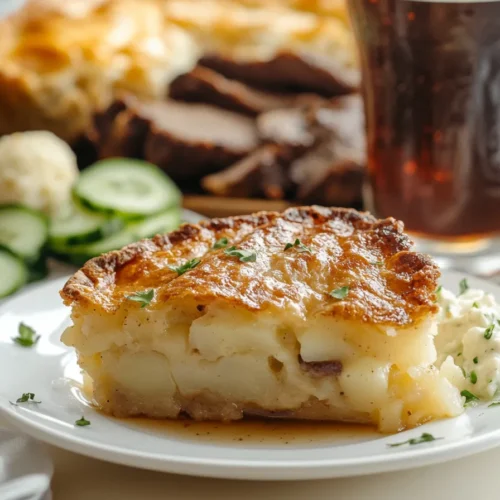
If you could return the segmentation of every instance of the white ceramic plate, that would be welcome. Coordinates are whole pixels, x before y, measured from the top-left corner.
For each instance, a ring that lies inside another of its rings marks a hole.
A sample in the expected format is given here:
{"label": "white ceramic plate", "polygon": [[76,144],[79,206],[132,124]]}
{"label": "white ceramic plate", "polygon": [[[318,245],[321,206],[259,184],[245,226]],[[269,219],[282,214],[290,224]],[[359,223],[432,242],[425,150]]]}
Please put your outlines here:
{"label": "white ceramic plate", "polygon": [[[185,474],[226,478],[287,480],[338,477],[404,469],[450,460],[491,448],[500,444],[500,407],[489,408],[485,405],[470,409],[460,417],[433,423],[393,436],[370,435],[364,434],[338,437],[329,441],[284,445],[253,442],[234,443],[229,442],[213,443],[152,428],[134,425],[102,415],[86,405],[79,386],[80,376],[74,353],[59,342],[60,334],[68,323],[68,310],[62,304],[58,292],[65,280],[60,278],[35,287],[12,299],[0,307],[0,411],[11,423],[38,439],[75,452],[114,462],[138,467]],[[33,349],[18,347],[10,338],[16,335],[19,321],[27,322],[42,336]],[[444,439],[420,445],[391,448],[386,445],[420,436],[424,431]],[[10,404],[24,392],[33,392],[43,403],[17,406]],[[462,274],[445,272],[441,284],[456,290]],[[470,277],[470,286],[481,287],[493,293],[500,299],[500,288]],[[77,427],[73,424],[82,414],[92,422],[89,427]]]}

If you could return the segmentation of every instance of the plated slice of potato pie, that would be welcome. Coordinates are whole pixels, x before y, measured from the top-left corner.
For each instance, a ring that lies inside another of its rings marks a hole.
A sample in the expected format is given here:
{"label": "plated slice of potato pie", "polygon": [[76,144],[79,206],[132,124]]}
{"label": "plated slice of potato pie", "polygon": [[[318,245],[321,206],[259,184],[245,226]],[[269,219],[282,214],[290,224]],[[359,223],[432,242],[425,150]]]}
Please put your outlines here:
{"label": "plated slice of potato pie", "polygon": [[105,412],[118,416],[145,416],[153,418],[177,418],[184,415],[200,420],[236,420],[247,415],[369,423],[386,432],[398,431],[434,419],[456,415],[464,411],[460,392],[435,368],[437,316],[436,294],[439,270],[429,257],[412,251],[412,243],[403,231],[403,224],[392,219],[380,220],[355,210],[315,207],[290,208],[283,213],[258,213],[254,215],[211,220],[197,225],[187,224],[172,233],[145,240],[91,260],[68,281],[61,293],[66,305],[71,306],[73,325],[64,332],[62,341],[76,349],[80,366],[93,381],[93,399]]}

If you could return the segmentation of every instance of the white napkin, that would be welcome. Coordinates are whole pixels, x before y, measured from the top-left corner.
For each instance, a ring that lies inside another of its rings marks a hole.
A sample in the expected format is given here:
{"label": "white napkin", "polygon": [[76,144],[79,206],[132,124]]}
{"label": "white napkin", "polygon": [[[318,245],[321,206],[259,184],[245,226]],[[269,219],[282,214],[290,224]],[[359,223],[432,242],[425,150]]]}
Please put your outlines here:
{"label": "white napkin", "polygon": [[52,463],[43,445],[27,437],[15,433],[9,430],[0,428],[0,500],[48,500],[52,498],[50,490],[50,483],[53,471]]}

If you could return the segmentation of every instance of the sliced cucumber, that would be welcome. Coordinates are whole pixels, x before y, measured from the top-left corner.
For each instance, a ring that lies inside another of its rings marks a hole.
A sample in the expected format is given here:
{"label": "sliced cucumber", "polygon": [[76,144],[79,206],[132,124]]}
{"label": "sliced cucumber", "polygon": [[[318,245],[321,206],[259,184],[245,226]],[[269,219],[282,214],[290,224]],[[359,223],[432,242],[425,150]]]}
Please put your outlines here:
{"label": "sliced cucumber", "polygon": [[125,224],[123,220],[116,217],[112,217],[82,209],[75,204],[72,204],[65,213],[52,221],[49,232],[49,242],[51,246],[56,246],[69,245],[93,242],[109,236],[117,232],[123,228]]}
{"label": "sliced cucumber", "polygon": [[119,249],[126,245],[147,237],[160,233],[168,232],[178,227],[180,223],[180,210],[175,207],[165,212],[145,219],[139,222],[133,222],[128,225],[122,230],[106,238],[88,244],[72,245],[55,245],[51,248],[59,258],[76,265],[82,265],[88,260],[94,257],[110,251]]}
{"label": "sliced cucumber", "polygon": [[30,283],[34,282],[39,281],[47,277],[49,273],[49,269],[46,257],[45,255],[42,255],[38,261],[33,263],[29,267],[29,271],[28,282]]}
{"label": "sliced cucumber", "polygon": [[0,283],[0,298],[10,295],[26,284],[28,281],[29,273],[26,265],[23,260],[14,254],[7,248],[0,248],[0,274],[1,278]]}
{"label": "sliced cucumber", "polygon": [[173,207],[172,209],[154,216],[146,218],[142,221],[130,224],[129,231],[134,235],[134,239],[138,240],[155,236],[157,234],[163,234],[174,230],[181,224],[181,210]]}
{"label": "sliced cucumber", "polygon": [[179,190],[169,177],[154,165],[143,161],[125,158],[115,158],[98,162],[84,170],[81,174],[74,188],[74,193],[81,203],[93,210],[129,218],[141,218],[161,212],[169,208],[180,204],[181,195]]}
{"label": "sliced cucumber", "polygon": [[0,207],[0,244],[7,248],[24,259],[29,263],[36,262],[39,258],[41,251],[47,240],[48,236],[48,221],[44,214],[35,210],[19,205],[10,205]]}

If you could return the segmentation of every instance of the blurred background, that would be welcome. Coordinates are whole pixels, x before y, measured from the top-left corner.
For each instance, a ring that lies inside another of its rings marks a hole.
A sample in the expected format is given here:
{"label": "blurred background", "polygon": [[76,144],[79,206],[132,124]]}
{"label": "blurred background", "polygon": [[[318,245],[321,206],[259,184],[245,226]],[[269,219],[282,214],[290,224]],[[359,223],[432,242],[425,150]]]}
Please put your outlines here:
{"label": "blurred background", "polygon": [[356,51],[343,0],[65,0],[29,0],[25,2],[1,1],[0,6],[6,12],[24,5],[2,21],[0,32],[0,135],[29,130],[49,130],[71,146],[81,169],[103,158],[126,157],[143,159],[162,168],[184,192],[184,206],[210,216],[223,216],[269,209],[280,209],[291,204],[318,204],[360,207],[365,155],[362,104],[358,95],[359,75],[355,55]]}

